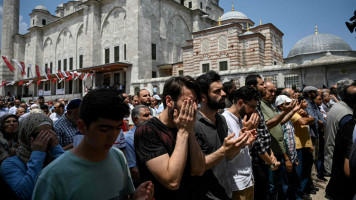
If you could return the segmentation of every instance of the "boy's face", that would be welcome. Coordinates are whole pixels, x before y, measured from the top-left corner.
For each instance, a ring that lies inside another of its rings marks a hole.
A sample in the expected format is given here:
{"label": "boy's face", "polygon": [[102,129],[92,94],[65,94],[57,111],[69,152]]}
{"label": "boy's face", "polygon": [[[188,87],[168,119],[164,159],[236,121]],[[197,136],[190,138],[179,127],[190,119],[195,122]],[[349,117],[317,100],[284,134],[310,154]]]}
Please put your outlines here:
{"label": "boy's face", "polygon": [[91,123],[89,127],[86,126],[83,120],[79,119],[77,124],[78,126],[79,131],[84,135],[84,139],[86,143],[87,144],[94,149],[101,152],[108,152],[116,140],[121,130],[121,126],[123,125],[123,120],[115,120],[99,118],[100,119],[96,121]]}

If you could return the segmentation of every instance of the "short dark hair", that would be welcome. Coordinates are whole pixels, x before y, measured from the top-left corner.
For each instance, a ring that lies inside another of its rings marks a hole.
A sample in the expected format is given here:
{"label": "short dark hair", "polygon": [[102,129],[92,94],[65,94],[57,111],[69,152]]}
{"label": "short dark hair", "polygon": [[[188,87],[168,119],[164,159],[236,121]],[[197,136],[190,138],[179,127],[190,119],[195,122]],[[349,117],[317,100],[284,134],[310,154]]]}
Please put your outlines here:
{"label": "short dark hair", "polygon": [[43,96],[39,96],[38,99],[44,99],[44,97]]}
{"label": "short dark hair", "polygon": [[207,95],[208,95],[208,93],[211,83],[221,81],[220,79],[221,79],[219,74],[212,70],[206,73],[201,75],[196,79],[200,87],[201,93]]}
{"label": "short dark hair", "polygon": [[233,95],[229,91],[236,86],[236,85],[233,80],[230,80],[230,81],[223,83],[223,90],[226,94],[227,98],[231,101],[233,100]]}
{"label": "short dark hair", "polygon": [[44,105],[40,105],[40,109],[42,110],[47,109],[49,109],[48,105],[42,104]]}
{"label": "short dark hair", "polygon": [[89,127],[91,123],[96,121],[100,118],[115,120],[123,120],[124,116],[129,115],[130,111],[128,105],[124,101],[119,95],[119,92],[113,89],[101,88],[99,89],[95,89],[88,92],[84,97],[80,104],[79,111],[79,118],[83,120],[87,127]]}
{"label": "short dark hair", "polygon": [[146,89],[140,89],[137,93],[137,95],[140,99],[140,92],[144,90],[145,90],[149,91]]}
{"label": "short dark hair", "polygon": [[356,103],[356,93],[351,93],[348,91],[349,87],[356,87],[356,82],[354,81],[353,83],[345,88],[342,100],[349,106],[352,108],[353,108]]}
{"label": "short dark hair", "polygon": [[257,90],[251,86],[247,85],[248,86],[244,86],[237,90],[233,93],[233,103],[237,103],[241,98],[244,101],[249,101],[254,100],[258,101],[260,100],[260,96]]}
{"label": "short dark hair", "polygon": [[55,102],[58,103],[59,103],[59,108],[62,107],[64,108],[64,104],[59,102]]}
{"label": "short dark hair", "polygon": [[245,79],[245,85],[254,86],[256,87],[258,82],[257,81],[258,78],[261,79],[263,78],[259,75],[257,74],[250,74],[252,75],[248,75]]}
{"label": "short dark hair", "polygon": [[162,98],[163,102],[164,108],[166,108],[166,96],[170,96],[174,101],[177,101],[179,97],[182,93],[182,89],[184,86],[188,88],[189,89],[194,91],[197,97],[197,99],[200,103],[201,97],[200,88],[196,80],[189,76],[174,76],[176,77],[172,77],[166,81],[163,90]]}

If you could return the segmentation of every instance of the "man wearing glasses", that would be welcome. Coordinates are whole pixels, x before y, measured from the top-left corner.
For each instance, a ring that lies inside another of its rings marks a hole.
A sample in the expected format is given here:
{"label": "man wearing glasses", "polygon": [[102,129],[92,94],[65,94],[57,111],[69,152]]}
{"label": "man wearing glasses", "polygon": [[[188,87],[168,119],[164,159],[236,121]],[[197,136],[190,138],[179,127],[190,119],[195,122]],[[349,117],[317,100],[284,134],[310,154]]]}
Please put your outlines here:
{"label": "man wearing glasses", "polygon": [[64,104],[63,104],[59,102],[55,103],[55,104],[53,108],[53,112],[50,116],[50,118],[53,122],[54,123],[56,121],[63,115],[64,111]]}

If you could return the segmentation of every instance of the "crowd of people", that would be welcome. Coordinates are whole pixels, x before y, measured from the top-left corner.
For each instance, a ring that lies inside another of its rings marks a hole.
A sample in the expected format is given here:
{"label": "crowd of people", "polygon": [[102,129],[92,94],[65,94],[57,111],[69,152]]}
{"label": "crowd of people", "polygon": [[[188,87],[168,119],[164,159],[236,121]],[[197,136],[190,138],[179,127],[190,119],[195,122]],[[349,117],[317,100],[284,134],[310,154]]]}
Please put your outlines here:
{"label": "crowd of people", "polygon": [[2,196],[8,199],[196,199],[246,199],[250,200],[257,199],[312,199],[310,194],[316,194],[324,186],[320,183],[327,183],[325,199],[344,200],[353,199],[356,192],[356,145],[352,145],[356,138],[356,81],[347,79],[341,80],[329,89],[306,86],[299,90],[288,88],[277,88],[273,82],[264,82],[263,78],[256,74],[245,77],[245,86],[237,88],[233,81],[222,83],[219,75],[212,70],[194,79],[188,76],[180,76],[172,77],[166,81],[161,96],[156,89],[152,95],[148,89],[142,89],[133,96],[111,88],[102,88],[90,90],[82,99],[46,101],[43,96],[34,101],[25,102],[17,98],[0,99],[0,187]]}

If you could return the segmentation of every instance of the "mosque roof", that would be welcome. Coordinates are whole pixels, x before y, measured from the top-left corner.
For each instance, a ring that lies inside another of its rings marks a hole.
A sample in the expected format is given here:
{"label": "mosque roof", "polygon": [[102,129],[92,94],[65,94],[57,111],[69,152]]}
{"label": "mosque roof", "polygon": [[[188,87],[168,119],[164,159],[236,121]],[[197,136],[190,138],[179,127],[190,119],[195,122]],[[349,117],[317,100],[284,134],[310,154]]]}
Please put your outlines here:
{"label": "mosque roof", "polygon": [[43,10],[48,12],[48,11],[46,7],[42,5],[39,5],[34,8],[37,10]]}
{"label": "mosque roof", "polygon": [[226,13],[221,16],[221,21],[233,19],[249,19],[244,13],[237,11],[231,10],[233,11],[230,11]]}
{"label": "mosque roof", "polygon": [[336,51],[352,51],[352,50],[349,44],[339,37],[331,34],[319,34],[316,30],[316,33],[305,37],[300,40],[295,44],[291,50],[288,55],[288,58],[300,55],[310,54],[331,51],[329,52]]}

